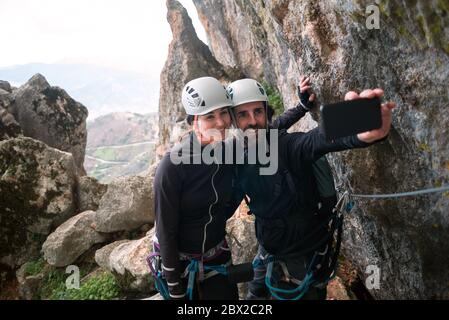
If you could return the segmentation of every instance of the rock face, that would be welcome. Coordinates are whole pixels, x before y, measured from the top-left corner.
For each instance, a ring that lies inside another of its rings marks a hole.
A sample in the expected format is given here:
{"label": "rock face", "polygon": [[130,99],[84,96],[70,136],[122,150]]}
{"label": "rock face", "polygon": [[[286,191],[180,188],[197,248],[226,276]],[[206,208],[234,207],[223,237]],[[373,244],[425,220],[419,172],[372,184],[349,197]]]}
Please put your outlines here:
{"label": "rock face", "polygon": [[0,80],[0,89],[3,90],[8,93],[11,93],[12,91],[11,85],[6,81]]}
{"label": "rock face", "polygon": [[20,126],[14,118],[13,115],[8,112],[7,109],[2,106],[2,100],[1,102],[2,97],[0,95],[0,141],[2,140],[6,140],[12,138],[18,137],[22,135],[22,130]]}
{"label": "rock face", "polygon": [[88,113],[85,107],[71,98],[65,91],[57,87],[51,87],[42,75],[36,74],[25,84],[12,93],[12,99],[11,112],[16,120],[21,126],[24,135],[43,142],[50,146],[60,150],[72,153],[76,164],[80,174],[85,174],[83,166],[86,143],[86,120]]}
{"label": "rock face", "polygon": [[151,293],[154,289],[154,285],[146,259],[152,249],[152,239],[155,229],[153,228],[146,236],[138,240],[127,241],[127,240],[115,242],[98,250],[95,255],[95,261],[102,267],[114,273],[117,278],[120,285],[125,291],[135,291],[143,293]]}
{"label": "rock face", "polygon": [[154,198],[152,188],[152,184],[153,178],[149,176],[145,177],[137,176],[132,176],[115,179],[108,187],[108,190],[101,199],[95,219],[95,229],[100,232],[111,232],[136,229],[145,224],[154,222],[155,217],[154,210]]}
{"label": "rock face", "polygon": [[[270,1],[249,0],[203,1],[195,0],[199,15],[207,32],[214,57],[223,65],[222,70],[232,66],[249,77],[265,80],[279,89],[286,106],[292,106],[297,102],[295,86],[301,75],[309,75],[321,104],[342,100],[345,92],[372,87],[384,87],[387,99],[395,101],[398,106],[394,112],[393,129],[388,140],[366,150],[350,151],[330,156],[338,183],[346,190],[356,193],[386,193],[407,191],[449,183],[449,112],[449,80],[449,8],[446,2],[417,0],[406,7],[392,1],[382,1],[379,6],[369,7],[373,1]],[[377,265],[381,271],[381,290],[369,290],[375,298],[393,299],[448,298],[447,284],[449,280],[447,271],[449,242],[449,196],[445,194],[432,194],[413,198],[376,201],[357,201],[357,206],[346,220],[344,251],[346,256],[358,269],[363,279],[367,265]],[[169,17],[174,35],[169,58],[161,78],[160,128],[162,141],[166,142],[171,126],[180,115],[179,90],[182,86],[181,75],[192,55],[198,57],[203,51],[182,40],[184,35],[193,33],[190,24],[176,22],[188,21],[183,10],[173,1],[168,1]],[[296,129],[307,130],[317,125],[320,116],[315,112],[312,117],[307,116]],[[379,13],[380,29],[367,29],[367,17]],[[169,82],[179,85],[175,90]],[[221,69],[214,64],[213,70]],[[167,88],[174,89],[171,95]]]}
{"label": "rock face", "polygon": [[40,273],[36,275],[27,275],[26,272],[27,264],[25,264],[16,272],[16,276],[18,281],[18,289],[20,298],[26,300],[34,300],[39,299],[39,290],[41,286],[44,275]]}
{"label": "rock face", "polygon": [[[252,261],[257,253],[258,245],[255,233],[254,220],[254,216],[240,216],[236,215],[227,221],[227,232],[228,236],[227,239],[232,255],[232,260],[234,265],[250,262]],[[248,289],[247,283],[238,284],[239,290],[239,295],[240,299],[245,299]]]}
{"label": "rock face", "polygon": [[167,18],[172,30],[173,38],[169,48],[169,52],[167,60],[161,74],[161,84],[159,106],[159,131],[160,143],[164,145],[175,141],[186,130],[185,113],[181,103],[181,91],[185,84],[192,79],[204,76],[211,76],[223,81],[227,81],[239,77],[240,73],[236,72],[230,68],[224,68],[212,55],[208,47],[197,37],[190,18],[184,8],[175,0],[167,0],[167,7],[168,9]]}
{"label": "rock face", "polygon": [[72,155],[49,147],[43,143],[26,137],[21,137],[0,142],[0,262],[12,268],[20,265],[29,260],[35,259],[38,255],[42,244],[49,233],[62,223],[75,214],[76,210],[76,200],[74,192],[76,185],[76,167]]}
{"label": "rock face", "polygon": [[215,59],[224,66],[239,69],[246,75],[250,74],[256,78],[262,77],[264,72],[262,54],[264,50],[254,50],[259,46],[258,39],[253,32],[255,27],[254,20],[252,24],[248,24],[244,13],[240,9],[238,4],[234,1],[193,0],[198,12],[199,17],[206,31],[210,48]]}
{"label": "rock face", "polygon": [[11,113],[12,95],[11,94],[12,90],[10,85],[8,82],[0,80],[0,141],[21,136],[23,132],[19,124]]}
{"label": "rock face", "polygon": [[107,240],[106,235],[99,233],[92,227],[94,222],[95,212],[93,211],[86,211],[73,217],[60,226],[47,238],[42,247],[44,258],[50,265],[61,267],[69,265],[76,261],[76,259],[89,249],[95,244],[103,242]]}
{"label": "rock face", "polygon": [[79,178],[78,188],[79,192],[78,193],[78,200],[79,202],[78,207],[78,211],[82,212],[90,210],[97,211],[102,196],[106,193],[107,189],[107,185],[99,183],[95,178],[87,176],[83,176]]}

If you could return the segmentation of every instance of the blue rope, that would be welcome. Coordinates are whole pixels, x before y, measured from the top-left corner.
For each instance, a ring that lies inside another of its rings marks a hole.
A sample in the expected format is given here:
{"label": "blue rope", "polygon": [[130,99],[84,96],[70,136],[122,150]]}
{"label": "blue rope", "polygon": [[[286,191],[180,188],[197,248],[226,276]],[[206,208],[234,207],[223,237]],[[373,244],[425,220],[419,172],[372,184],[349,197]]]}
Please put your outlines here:
{"label": "blue rope", "polygon": [[192,299],[193,301],[193,290],[196,272],[197,272],[199,267],[198,262],[197,260],[191,260],[191,261],[188,267],[189,271],[188,285],[186,293],[191,301]]}
{"label": "blue rope", "polygon": [[211,266],[204,266],[204,270],[212,271],[216,271],[221,274],[225,276],[229,273],[227,273],[227,268],[225,264],[221,265]]}
{"label": "blue rope", "polygon": [[[188,284],[187,288],[186,293],[189,298],[189,300],[193,300],[193,292],[195,281],[195,277],[197,272],[199,272],[199,264],[198,260],[196,260],[192,259],[188,267],[189,273]],[[226,265],[224,263],[223,265],[209,266],[204,266],[204,270],[212,271],[216,271],[221,274],[226,275],[227,275]]]}
{"label": "blue rope", "polygon": [[162,276],[160,272],[159,271],[156,277],[155,276],[156,284],[155,282],[156,288],[161,294],[163,296],[164,300],[169,300],[170,298],[168,287],[162,279]]}
{"label": "blue rope", "polygon": [[[313,273],[309,271],[306,275],[303,280],[299,286],[293,289],[284,289],[272,287],[271,280],[272,275],[274,262],[269,262],[265,279],[265,283],[270,292],[272,296],[279,300],[297,300],[301,299],[303,295],[307,292],[311,283],[312,283]],[[292,298],[288,299],[279,296],[278,293],[293,294],[297,293],[298,291],[298,295]]]}

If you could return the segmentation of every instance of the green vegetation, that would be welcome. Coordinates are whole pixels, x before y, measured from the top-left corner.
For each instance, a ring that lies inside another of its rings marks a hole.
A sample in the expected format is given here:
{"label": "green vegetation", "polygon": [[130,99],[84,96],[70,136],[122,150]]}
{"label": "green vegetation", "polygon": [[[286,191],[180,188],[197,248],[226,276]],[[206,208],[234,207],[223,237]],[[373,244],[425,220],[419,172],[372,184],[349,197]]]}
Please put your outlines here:
{"label": "green vegetation", "polygon": [[99,158],[106,161],[115,161],[116,159],[116,155],[113,148],[102,148],[96,150],[93,155],[94,157]]}
{"label": "green vegetation", "polygon": [[438,0],[437,5],[438,9],[447,13],[449,13],[449,3],[445,0]]}
{"label": "green vegetation", "polygon": [[[118,298],[120,295],[120,289],[113,275],[109,272],[104,271],[91,277],[81,284],[79,289],[67,289],[65,281],[69,275],[65,273],[65,270],[58,269],[54,269],[45,275],[40,292],[40,299],[61,300],[108,300]],[[83,276],[83,272],[81,272],[81,277]]]}
{"label": "green vegetation", "polygon": [[66,281],[70,274],[66,273],[64,268],[57,268],[49,266],[41,257],[39,260],[27,262],[25,269],[25,275],[30,276],[39,274],[43,274],[42,281],[38,292],[37,297],[44,300],[107,300],[120,298],[121,294],[120,288],[113,274],[102,269],[93,270],[99,267],[94,263],[85,263],[80,266],[80,277],[81,281],[79,289],[67,289]]}
{"label": "green vegetation", "polygon": [[79,290],[73,289],[68,290],[68,298],[71,300],[109,300],[118,298],[120,294],[120,289],[116,281],[114,276],[109,272],[104,272],[93,277],[89,278],[84,284],[82,284]]}
{"label": "green vegetation", "polygon": [[65,281],[68,275],[61,269],[52,269],[47,273],[45,274],[43,279],[41,289],[40,287],[39,293],[40,299],[51,300],[61,300],[65,299],[65,294],[66,288]]}
{"label": "green vegetation", "polygon": [[42,258],[36,261],[27,262],[25,268],[25,275],[28,276],[33,276],[38,274],[42,272],[44,268],[45,264],[45,262]]}
{"label": "green vegetation", "polygon": [[418,145],[418,149],[421,151],[429,153],[431,152],[431,150],[430,146],[426,143],[421,143]]}
{"label": "green vegetation", "polygon": [[278,115],[284,112],[284,107],[282,98],[279,91],[265,81],[262,84],[266,90],[268,97],[268,102],[271,107],[275,110],[275,115]]}

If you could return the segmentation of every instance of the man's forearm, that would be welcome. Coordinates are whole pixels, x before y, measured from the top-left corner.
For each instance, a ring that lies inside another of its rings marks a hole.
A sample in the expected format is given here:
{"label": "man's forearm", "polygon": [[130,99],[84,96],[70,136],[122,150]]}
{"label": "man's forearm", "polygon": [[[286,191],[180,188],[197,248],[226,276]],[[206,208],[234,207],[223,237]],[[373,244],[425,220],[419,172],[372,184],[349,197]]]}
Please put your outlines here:
{"label": "man's forearm", "polygon": [[272,128],[278,129],[282,130],[283,129],[287,130],[288,129],[294,124],[302,118],[308,111],[299,103],[293,108],[291,108],[285,111],[275,119],[273,121],[271,125]]}

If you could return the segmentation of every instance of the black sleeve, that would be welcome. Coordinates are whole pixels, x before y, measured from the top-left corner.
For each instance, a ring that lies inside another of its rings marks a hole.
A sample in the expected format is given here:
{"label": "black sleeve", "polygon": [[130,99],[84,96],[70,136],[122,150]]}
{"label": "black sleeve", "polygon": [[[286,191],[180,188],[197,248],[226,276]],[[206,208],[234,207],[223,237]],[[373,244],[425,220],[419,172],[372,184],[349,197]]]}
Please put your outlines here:
{"label": "black sleeve", "polygon": [[298,103],[298,105],[285,111],[275,119],[273,121],[270,126],[275,129],[283,129],[287,130],[288,129],[294,124],[302,118],[308,111]]}
{"label": "black sleeve", "polygon": [[332,141],[327,141],[319,127],[305,133],[293,133],[288,135],[288,144],[287,149],[288,154],[287,156],[292,163],[296,163],[300,160],[308,162],[314,162],[321,157],[328,153],[358,148],[363,148],[371,145],[374,143],[366,143],[358,139],[357,135],[336,139]]}
{"label": "black sleeve", "polygon": [[156,171],[154,182],[155,205],[156,227],[156,235],[158,239],[160,247],[160,252],[162,259],[163,270],[169,285],[170,295],[181,295],[185,292],[182,287],[182,283],[180,279],[181,272],[179,262],[178,239],[179,213],[180,201],[181,195],[182,181],[178,173],[179,168],[170,161],[169,153],[161,161]]}

